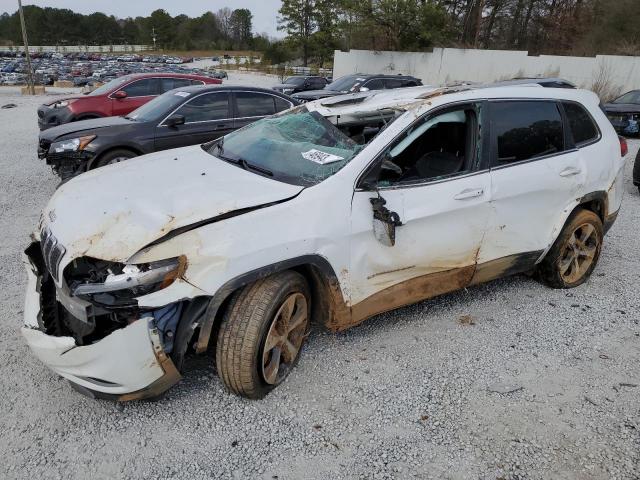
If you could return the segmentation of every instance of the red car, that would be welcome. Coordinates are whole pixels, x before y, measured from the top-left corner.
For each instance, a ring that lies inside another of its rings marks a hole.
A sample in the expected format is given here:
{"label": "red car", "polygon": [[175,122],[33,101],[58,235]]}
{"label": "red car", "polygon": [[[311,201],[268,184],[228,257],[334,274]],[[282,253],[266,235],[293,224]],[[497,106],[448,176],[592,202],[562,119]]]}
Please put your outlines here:
{"label": "red car", "polygon": [[115,79],[105,84],[88,94],[56,99],[38,108],[38,123],[40,130],[75,121],[102,117],[126,115],[157,96],[172,89],[193,85],[220,84],[221,80],[197,75],[173,73],[144,73],[123,76]]}

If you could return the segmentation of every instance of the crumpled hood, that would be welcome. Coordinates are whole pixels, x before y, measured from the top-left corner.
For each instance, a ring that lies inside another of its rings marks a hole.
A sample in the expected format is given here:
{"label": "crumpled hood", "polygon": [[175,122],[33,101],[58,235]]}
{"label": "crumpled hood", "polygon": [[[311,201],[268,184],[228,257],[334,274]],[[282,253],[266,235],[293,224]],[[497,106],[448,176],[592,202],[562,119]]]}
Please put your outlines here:
{"label": "crumpled hood", "polygon": [[43,224],[48,226],[56,239],[67,251],[63,264],[83,255],[106,260],[124,262],[142,248],[173,230],[238,210],[284,200],[295,196],[304,188],[270,179],[215,158],[198,146],[193,146],[146,155],[122,163],[100,168],[78,176],[58,189],[43,212]]}
{"label": "crumpled hood", "polygon": [[121,117],[112,116],[71,122],[56,126],[40,132],[40,140],[47,140],[51,142],[55,141],[57,138],[76,133],[79,135],[86,135],[96,133],[95,130],[103,128],[109,128],[115,126],[130,126],[134,128],[139,124]]}
{"label": "crumpled hood", "polygon": [[640,104],[613,103],[604,104],[604,108],[607,113],[640,113]]}

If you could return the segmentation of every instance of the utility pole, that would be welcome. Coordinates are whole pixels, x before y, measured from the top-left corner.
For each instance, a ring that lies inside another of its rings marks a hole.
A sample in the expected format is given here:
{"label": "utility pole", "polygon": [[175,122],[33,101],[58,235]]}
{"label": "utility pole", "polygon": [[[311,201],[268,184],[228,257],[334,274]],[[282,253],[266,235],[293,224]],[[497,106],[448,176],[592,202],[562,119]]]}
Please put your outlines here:
{"label": "utility pole", "polygon": [[26,28],[21,0],[18,0],[19,13],[21,24],[23,40],[25,50],[25,54],[28,72],[27,71],[28,84],[29,90],[31,95],[35,95],[35,91],[33,77],[33,73],[32,69],[27,36]]}
{"label": "utility pole", "polygon": [[156,28],[152,27],[152,38],[154,47],[154,51],[156,51],[156,36],[155,29]]}

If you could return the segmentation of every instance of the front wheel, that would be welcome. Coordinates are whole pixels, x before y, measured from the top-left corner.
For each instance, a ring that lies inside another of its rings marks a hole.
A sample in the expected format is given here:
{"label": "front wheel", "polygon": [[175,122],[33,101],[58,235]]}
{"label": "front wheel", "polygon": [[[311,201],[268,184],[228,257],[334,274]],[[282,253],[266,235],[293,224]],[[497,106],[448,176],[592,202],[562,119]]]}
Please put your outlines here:
{"label": "front wheel", "polygon": [[108,152],[102,155],[95,160],[89,169],[93,169],[113,164],[122,162],[137,156],[136,153],[130,150],[122,149],[117,149]]}
{"label": "front wheel", "polygon": [[586,281],[594,270],[600,255],[604,234],[602,222],[598,216],[591,211],[581,209],[573,213],[554,244],[538,267],[538,276],[546,284],[554,288],[572,288],[580,285]]}
{"label": "front wheel", "polygon": [[255,282],[235,294],[226,310],[218,334],[216,348],[216,361],[219,374],[226,387],[232,392],[245,397],[255,399],[262,398],[283,381],[297,362],[301,348],[308,330],[310,314],[310,295],[306,280],[295,271],[285,271]]}

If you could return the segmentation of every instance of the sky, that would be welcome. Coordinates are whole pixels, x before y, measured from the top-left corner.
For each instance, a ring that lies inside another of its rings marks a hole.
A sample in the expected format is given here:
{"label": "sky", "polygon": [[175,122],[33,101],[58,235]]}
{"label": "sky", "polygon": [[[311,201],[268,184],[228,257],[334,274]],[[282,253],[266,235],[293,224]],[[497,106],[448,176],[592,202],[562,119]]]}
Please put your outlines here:
{"label": "sky", "polygon": [[[266,33],[271,36],[283,37],[283,33],[277,31],[277,12],[281,4],[281,0],[141,0],[111,0],[105,1],[89,0],[23,0],[23,5],[36,5],[43,7],[67,8],[76,12],[86,14],[93,13],[97,11],[120,18],[143,16],[147,16],[154,10],[163,8],[173,16],[185,14],[191,17],[196,17],[207,11],[216,11],[221,8],[228,7],[232,9],[241,8],[248,8],[253,14],[253,27],[255,33]],[[0,12],[14,13],[17,9],[18,0],[0,0]]]}

